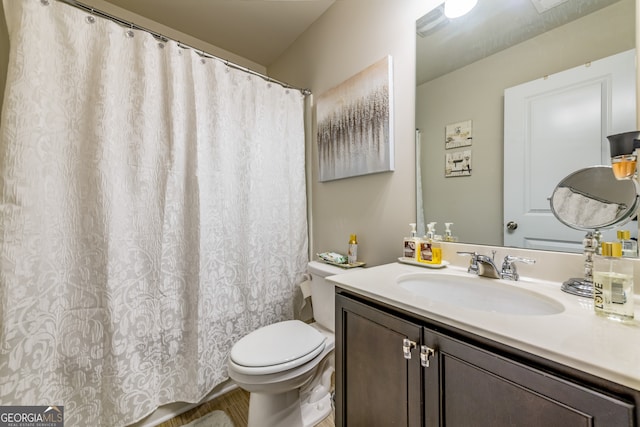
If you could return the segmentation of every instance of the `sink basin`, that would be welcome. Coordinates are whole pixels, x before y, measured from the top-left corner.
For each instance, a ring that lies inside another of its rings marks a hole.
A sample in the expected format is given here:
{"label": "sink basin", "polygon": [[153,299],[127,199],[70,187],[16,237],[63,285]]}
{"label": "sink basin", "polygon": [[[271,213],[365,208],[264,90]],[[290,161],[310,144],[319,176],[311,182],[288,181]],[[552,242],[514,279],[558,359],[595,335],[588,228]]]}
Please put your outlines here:
{"label": "sink basin", "polygon": [[550,315],[564,312],[564,306],[560,303],[543,295],[503,283],[497,280],[478,277],[469,277],[438,273],[409,273],[398,277],[397,282],[403,289],[436,302],[477,310],[515,315]]}

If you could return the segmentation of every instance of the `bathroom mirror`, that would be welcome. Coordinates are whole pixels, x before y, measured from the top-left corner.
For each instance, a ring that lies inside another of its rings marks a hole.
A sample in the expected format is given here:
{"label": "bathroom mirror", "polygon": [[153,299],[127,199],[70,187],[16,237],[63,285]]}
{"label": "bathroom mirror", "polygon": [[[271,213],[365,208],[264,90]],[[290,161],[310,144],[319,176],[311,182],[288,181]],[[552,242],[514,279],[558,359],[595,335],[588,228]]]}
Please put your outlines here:
{"label": "bathroom mirror", "polygon": [[565,177],[556,187],[550,199],[551,210],[558,220],[567,226],[579,230],[588,231],[583,241],[585,273],[584,277],[571,278],[563,282],[561,289],[566,292],[574,295],[591,298],[593,294],[593,257],[602,241],[616,241],[618,237],[614,235],[602,236],[601,231],[624,224],[637,214],[640,199],[637,179],[625,179],[619,180],[615,178],[612,168],[608,166],[593,166],[576,171]]}
{"label": "bathroom mirror", "polygon": [[[417,184],[418,222],[437,222],[436,233],[442,235],[444,222],[452,222],[453,235],[465,243],[504,246],[503,234],[509,221],[505,218],[504,205],[514,202],[519,194],[527,191],[539,194],[539,206],[558,227],[564,227],[551,213],[547,199],[558,182],[570,171],[596,164],[608,164],[606,135],[635,128],[601,129],[602,153],[581,163],[572,157],[566,158],[568,169],[563,171],[547,166],[548,181],[543,185],[534,181],[535,186],[505,189],[505,184],[522,181],[504,175],[504,161],[520,162],[518,158],[504,158],[504,93],[506,89],[580,66],[585,67],[591,62],[635,48],[635,0],[569,0],[548,11],[539,14],[532,0],[480,0],[475,8],[466,16],[452,20],[417,20],[416,48],[417,52],[416,124],[420,155],[416,159],[421,175]],[[471,149],[470,175],[445,177],[445,159],[447,154]],[[468,122],[471,129],[471,145],[452,149],[445,149],[445,126]],[[581,251],[579,243],[570,247],[519,246],[564,251]],[[507,22],[500,21],[500,15],[508,12],[514,14]],[[577,243],[585,234],[574,230]],[[631,64],[629,72],[635,73],[635,67]]]}

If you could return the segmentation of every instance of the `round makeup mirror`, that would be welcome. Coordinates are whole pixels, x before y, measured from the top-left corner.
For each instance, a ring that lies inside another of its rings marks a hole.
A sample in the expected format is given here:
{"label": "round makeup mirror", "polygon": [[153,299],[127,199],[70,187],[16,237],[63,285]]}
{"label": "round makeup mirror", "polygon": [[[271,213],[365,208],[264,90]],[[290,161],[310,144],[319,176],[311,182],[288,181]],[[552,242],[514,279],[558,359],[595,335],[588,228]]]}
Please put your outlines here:
{"label": "round makeup mirror", "polygon": [[600,230],[622,225],[632,219],[636,214],[640,203],[639,188],[636,179],[628,179],[620,180],[616,179],[610,166],[594,166],[576,171],[564,178],[556,187],[550,199],[551,209],[558,220],[571,228],[588,231],[584,241],[585,249],[585,278],[571,278],[563,283],[562,290],[572,294],[591,298],[593,289],[592,278],[593,256],[600,244]]}

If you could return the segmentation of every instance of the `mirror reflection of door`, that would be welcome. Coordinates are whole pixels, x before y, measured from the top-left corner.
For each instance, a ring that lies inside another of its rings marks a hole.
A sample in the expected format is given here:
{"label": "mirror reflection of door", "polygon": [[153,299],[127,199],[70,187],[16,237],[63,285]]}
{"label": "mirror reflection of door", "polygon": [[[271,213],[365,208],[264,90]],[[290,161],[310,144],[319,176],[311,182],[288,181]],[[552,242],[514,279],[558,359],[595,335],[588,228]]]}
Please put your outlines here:
{"label": "mirror reflection of door", "polygon": [[[630,50],[592,63],[513,87],[505,90],[504,155],[504,245],[539,249],[582,252],[584,233],[570,228],[558,222],[551,211],[549,199],[559,181],[573,171],[598,164],[610,165],[607,135],[636,130],[635,95],[635,50]],[[517,228],[507,227],[508,222],[517,223]],[[630,229],[637,229],[637,225],[629,225]]]}

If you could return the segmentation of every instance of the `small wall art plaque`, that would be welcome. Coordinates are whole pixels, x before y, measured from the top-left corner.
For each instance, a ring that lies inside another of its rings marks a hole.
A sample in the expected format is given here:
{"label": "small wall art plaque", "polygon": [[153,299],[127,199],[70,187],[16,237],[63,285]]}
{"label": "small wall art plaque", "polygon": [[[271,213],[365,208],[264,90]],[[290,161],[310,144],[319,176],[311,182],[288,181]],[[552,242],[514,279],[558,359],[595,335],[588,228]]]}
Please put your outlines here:
{"label": "small wall art plaque", "polygon": [[458,151],[445,154],[445,177],[449,177],[470,176],[472,168],[471,165],[471,150],[464,150],[462,151]]}
{"label": "small wall art plaque", "polygon": [[473,145],[472,144],[472,121],[470,120],[460,122],[448,125],[445,128],[445,149],[449,149]]}

